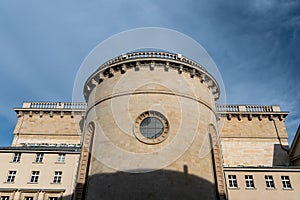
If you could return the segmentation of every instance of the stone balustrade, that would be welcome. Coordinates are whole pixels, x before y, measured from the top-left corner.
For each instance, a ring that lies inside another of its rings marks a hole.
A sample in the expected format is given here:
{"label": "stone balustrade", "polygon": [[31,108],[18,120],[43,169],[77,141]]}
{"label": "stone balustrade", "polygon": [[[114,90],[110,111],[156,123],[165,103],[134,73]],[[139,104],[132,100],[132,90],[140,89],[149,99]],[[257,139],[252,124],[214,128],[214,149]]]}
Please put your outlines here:
{"label": "stone balustrade", "polygon": [[216,107],[216,111],[219,115],[221,117],[227,117],[228,120],[231,120],[232,117],[237,117],[240,121],[242,117],[247,117],[251,121],[253,117],[257,117],[260,121],[264,117],[270,118],[268,119],[271,120],[274,118],[278,118],[281,122],[288,114],[288,112],[282,111],[281,111],[279,106],[274,105],[268,106],[270,105],[263,105],[265,106],[259,105],[223,105],[217,104]]}
{"label": "stone balustrade", "polygon": [[[232,112],[236,112],[236,113],[240,112],[253,113],[265,113],[280,112],[280,107],[275,105],[227,105],[217,104],[216,107],[216,112],[221,113]],[[22,108],[27,109],[57,109],[84,110],[87,108],[87,104],[83,102],[24,102]]]}
{"label": "stone balustrade", "polygon": [[85,110],[87,106],[86,103],[80,102],[24,102],[22,108],[29,109],[63,109],[80,110]]}
{"label": "stone balustrade", "polygon": [[273,105],[271,106],[251,105],[217,105],[216,107],[216,111],[219,112],[247,112],[251,113],[254,112],[261,113],[276,112],[280,112],[280,107],[278,106]]}
{"label": "stone balustrade", "polygon": [[126,60],[134,59],[138,59],[140,58],[142,59],[147,58],[151,58],[166,59],[177,60],[183,62],[187,64],[192,65],[205,71],[206,71],[205,68],[198,63],[180,54],[171,53],[167,52],[156,52],[154,51],[150,52],[146,52],[140,51],[142,52],[136,52],[124,54],[118,57],[112,59],[106,62],[102,65],[101,64],[100,68],[103,68],[110,65]]}
{"label": "stone balustrade", "polygon": [[[216,113],[221,117],[226,117],[230,120],[233,117],[237,117],[239,120],[242,117],[248,117],[250,121],[253,117],[257,117],[261,120],[263,116],[270,118],[277,117],[281,120],[285,118],[288,114],[288,112],[280,111],[280,106],[270,105],[226,105],[216,104]],[[83,117],[87,108],[87,104],[83,102],[24,102],[22,108],[18,108],[14,109],[17,113],[18,117],[22,116],[25,112],[29,113],[30,118],[34,114],[38,114],[41,118],[47,112],[51,117],[55,114],[59,114],[62,118],[67,112],[71,113],[71,117],[73,117],[75,113],[79,113]]]}
{"label": "stone balustrade", "polygon": [[59,115],[62,119],[65,115],[69,115],[72,119],[75,115],[80,115],[82,118],[85,114],[86,108],[87,108],[87,104],[83,102],[24,102],[22,107],[20,108],[16,108],[14,109],[17,114],[17,118],[18,117],[24,116],[24,114],[28,114],[29,116],[30,117],[38,115],[39,117],[43,117],[45,115],[52,117],[55,115]]}
{"label": "stone balustrade", "polygon": [[220,112],[239,112],[239,106],[237,105],[217,105],[216,108],[217,111]]}
{"label": "stone balustrade", "polygon": [[164,68],[164,71],[169,72],[167,71],[173,70],[178,71],[179,74],[189,74],[191,78],[198,78],[200,82],[206,84],[209,89],[211,90],[212,96],[217,101],[220,95],[219,87],[217,82],[211,74],[200,64],[180,54],[176,54],[167,52],[143,51],[135,52],[124,54],[109,60],[100,66],[88,79],[85,84],[83,93],[86,100],[88,102],[89,95],[94,88],[99,84],[100,84],[107,79],[114,77],[114,74],[119,73],[123,74],[130,70],[135,70],[137,73],[142,68],[149,68],[152,72],[156,68]]}

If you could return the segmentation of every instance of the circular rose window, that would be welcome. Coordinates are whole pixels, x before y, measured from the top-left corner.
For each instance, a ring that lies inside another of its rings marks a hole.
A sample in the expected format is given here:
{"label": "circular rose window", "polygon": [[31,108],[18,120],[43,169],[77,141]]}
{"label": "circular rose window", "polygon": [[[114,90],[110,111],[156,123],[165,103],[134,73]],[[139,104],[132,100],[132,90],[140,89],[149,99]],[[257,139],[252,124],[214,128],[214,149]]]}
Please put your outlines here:
{"label": "circular rose window", "polygon": [[169,125],[167,120],[165,116],[160,113],[156,111],[147,111],[143,113],[137,118],[134,128],[134,133],[137,139],[142,142],[145,143],[150,144],[154,144],[159,143],[163,141],[168,137]]}

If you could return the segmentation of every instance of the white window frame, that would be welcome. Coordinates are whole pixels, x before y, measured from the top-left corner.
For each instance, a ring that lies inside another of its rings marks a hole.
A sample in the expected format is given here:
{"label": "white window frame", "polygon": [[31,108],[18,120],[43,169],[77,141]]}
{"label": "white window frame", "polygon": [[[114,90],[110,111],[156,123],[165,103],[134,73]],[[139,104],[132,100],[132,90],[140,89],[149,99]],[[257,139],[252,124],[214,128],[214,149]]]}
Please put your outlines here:
{"label": "white window frame", "polygon": [[13,160],[12,162],[20,162],[21,157],[21,153],[14,153]]}
{"label": "white window frame", "polygon": [[16,170],[10,170],[8,173],[7,179],[6,182],[9,183],[14,183],[16,175]]}
{"label": "white window frame", "polygon": [[30,179],[30,183],[38,183],[39,175],[40,175],[40,171],[32,171],[31,178]]}
{"label": "white window frame", "polygon": [[9,200],[10,198],[10,196],[2,196],[1,195],[0,200]]}
{"label": "white window frame", "polygon": [[36,153],[35,163],[42,163],[44,158],[44,153]]}
{"label": "white window frame", "polygon": [[35,198],[26,196],[25,198],[24,196],[24,200],[33,200]]}
{"label": "white window frame", "polygon": [[275,189],[275,185],[274,180],[272,175],[265,175],[266,188],[269,189]]}
{"label": "white window frame", "polygon": [[281,176],[282,186],[283,184],[283,189],[292,189],[292,188],[289,176]]}
{"label": "white window frame", "polygon": [[62,153],[58,154],[57,164],[58,163],[65,163],[65,159],[66,155],[67,154]]}
{"label": "white window frame", "polygon": [[60,198],[56,197],[49,197],[48,200],[58,200]]}
{"label": "white window frame", "polygon": [[238,188],[237,180],[236,175],[228,175],[229,188]]}
{"label": "white window frame", "polygon": [[62,181],[62,171],[55,171],[54,174],[53,183],[61,183]]}
{"label": "white window frame", "polygon": [[246,188],[251,188],[251,189],[255,188],[253,175],[245,175]]}

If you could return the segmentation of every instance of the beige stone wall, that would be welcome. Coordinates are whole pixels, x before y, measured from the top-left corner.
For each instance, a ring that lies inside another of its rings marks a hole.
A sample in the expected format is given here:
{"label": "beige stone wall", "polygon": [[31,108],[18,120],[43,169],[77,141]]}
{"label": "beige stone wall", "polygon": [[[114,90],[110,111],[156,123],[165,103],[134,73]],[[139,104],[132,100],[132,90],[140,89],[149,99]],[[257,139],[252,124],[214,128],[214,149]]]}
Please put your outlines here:
{"label": "beige stone wall", "polygon": [[149,92],[150,91],[162,91],[174,93],[176,92],[179,94],[194,98],[198,98],[196,99],[212,106],[214,105],[214,100],[211,95],[207,86],[206,82],[201,83],[198,77],[191,78],[189,74],[184,72],[179,74],[178,71],[173,69],[165,70],[163,66],[157,67],[153,70],[150,70],[148,66],[141,68],[137,71],[134,69],[129,69],[123,75],[120,71],[114,73],[113,77],[107,78],[102,82],[98,84],[96,90],[93,90],[92,94],[90,94],[89,98],[88,107],[95,104],[94,100],[99,101],[103,99],[112,97],[112,95],[120,94],[120,95],[137,91],[141,91],[145,90]]}
{"label": "beige stone wall", "polygon": [[[244,199],[242,200],[264,199],[269,199],[280,200],[284,199],[295,200],[300,199],[300,169],[274,169],[250,169],[228,170],[225,169],[225,175],[227,182],[228,200],[237,200]],[[236,175],[237,177],[238,188],[233,189],[229,188],[228,175]],[[274,183],[275,185],[275,189],[266,189],[265,175],[269,175],[273,176]],[[253,175],[255,189],[250,189],[246,188],[245,175]],[[281,180],[281,176],[289,176],[291,183],[292,189],[283,189],[282,181]]]}
{"label": "beige stone wall", "polygon": [[[66,200],[70,200],[72,194],[75,187],[75,179],[77,171],[77,166],[79,157],[79,153],[66,153],[65,162],[63,163],[57,163],[58,154],[64,152],[40,152],[44,154],[44,158],[42,163],[35,163],[36,153],[34,152],[22,152],[20,162],[16,163],[12,161],[14,153],[13,151],[9,152],[1,152],[0,155],[1,164],[0,177],[0,195],[6,196],[7,195],[11,196],[11,200],[17,200],[24,199],[24,195],[26,194],[30,196],[34,195],[35,199],[33,200],[42,200],[47,199],[47,195],[56,196],[63,196]],[[17,171],[16,174],[15,181],[12,183],[6,183],[8,173],[11,169]],[[54,171],[62,171],[62,182],[57,184],[53,183]],[[31,173],[33,171],[40,171],[38,183],[30,183]],[[11,189],[13,191],[8,191]]]}
{"label": "beige stone wall", "polygon": [[[238,117],[233,117],[229,120],[223,116],[220,121],[221,127],[221,136],[223,157],[225,166],[235,166],[239,165],[250,166],[256,166],[261,165],[265,166],[288,165],[289,163],[288,153],[281,148],[276,132],[274,124],[267,116],[262,117],[261,121],[258,117],[253,117],[251,121],[246,115],[239,120]],[[281,122],[278,118],[275,118],[281,140],[282,146],[288,147],[287,134],[283,119]]]}
{"label": "beige stone wall", "polygon": [[[277,136],[274,124],[267,116],[263,116],[261,120],[257,117],[253,117],[250,121],[247,116],[245,116],[240,118],[240,120],[236,117],[232,117],[230,121],[228,119],[224,117],[220,123],[220,124],[224,124],[222,130],[221,134],[222,138],[225,137],[236,137],[259,138],[277,138]],[[276,124],[281,138],[285,142],[288,138],[285,125],[283,120],[281,121],[277,119],[279,118],[274,118],[275,121],[276,119]]]}
{"label": "beige stone wall", "polygon": [[80,121],[82,118],[81,114],[71,115],[72,112],[66,113],[62,116],[58,113],[53,115],[51,118],[49,114],[44,114],[40,116],[39,112],[33,112],[32,117],[28,112],[23,114],[23,116],[18,117],[18,120],[14,130],[14,138],[11,146],[20,146],[21,143],[44,143],[67,144],[79,144],[81,138],[80,125]]}
{"label": "beige stone wall", "polygon": [[[212,95],[205,82],[201,83],[198,77],[191,78],[189,74],[184,72],[180,74],[175,70],[171,69],[167,71],[158,67],[153,70],[141,67],[138,71],[131,69],[124,74],[117,72],[111,77],[98,84],[89,97],[88,108],[92,109],[87,113],[87,122],[92,121],[96,122],[96,127],[90,167],[87,199],[93,199],[95,194],[102,195],[109,192],[111,182],[101,186],[105,177],[113,176],[109,181],[123,177],[129,180],[133,176],[121,174],[119,171],[141,170],[141,172],[158,170],[154,172],[143,173],[135,178],[142,177],[150,181],[147,176],[152,176],[153,181],[160,178],[162,183],[169,186],[173,184],[174,196],[184,188],[184,184],[179,184],[177,179],[185,174],[188,179],[186,185],[191,185],[190,188],[197,187],[193,192],[192,199],[199,195],[204,199],[211,199],[216,198],[214,171],[208,135],[209,124],[216,126],[216,117],[214,111],[214,102]],[[163,114],[169,122],[169,134],[166,140],[158,144],[151,145],[140,142],[134,135],[133,130],[135,122],[139,115],[148,110],[154,110]],[[153,186],[153,191],[165,195],[166,186],[158,187],[159,183],[150,182]],[[123,188],[133,189],[133,195],[136,188],[130,187],[130,181]],[[147,191],[147,186],[137,186]],[[149,196],[154,195],[150,191]]]}

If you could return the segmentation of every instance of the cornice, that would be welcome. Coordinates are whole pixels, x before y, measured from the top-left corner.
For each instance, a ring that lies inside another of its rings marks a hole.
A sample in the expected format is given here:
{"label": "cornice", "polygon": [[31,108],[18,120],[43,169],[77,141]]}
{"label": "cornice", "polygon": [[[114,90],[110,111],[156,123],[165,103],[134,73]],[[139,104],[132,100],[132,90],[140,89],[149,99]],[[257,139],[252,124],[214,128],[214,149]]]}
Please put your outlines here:
{"label": "cornice", "polygon": [[257,172],[263,171],[276,172],[300,172],[300,170],[299,166],[271,166],[273,167],[265,166],[239,166],[233,167],[235,166],[229,166],[231,167],[224,166],[223,168],[224,172],[231,171],[236,171]]}
{"label": "cornice", "polygon": [[17,116],[17,117],[21,117],[25,115],[27,115],[30,117],[37,115],[40,117],[48,116],[52,118],[54,116],[59,116],[62,118],[65,116],[69,116],[72,118],[76,115],[81,115],[83,118],[85,115],[85,110],[80,110],[62,109],[42,109],[24,108],[15,108],[14,111],[16,112]]}
{"label": "cornice", "polygon": [[23,102],[23,104],[22,108],[16,108],[13,110],[17,113],[17,117],[21,117],[25,115],[23,114],[29,115],[30,118],[34,115],[38,115],[42,117],[46,115],[53,117],[54,115],[58,115],[62,118],[66,115],[73,117],[76,115],[80,115],[83,116],[85,115],[86,107],[87,107],[86,103],[82,102]]}
{"label": "cornice", "polygon": [[163,52],[137,52],[123,55],[110,60],[99,67],[88,79],[85,84],[84,89],[84,96],[87,101],[89,96],[91,92],[95,87],[106,79],[113,77],[115,73],[119,73],[124,74],[129,70],[133,70],[137,72],[142,68],[147,68],[150,70],[155,70],[155,68],[163,68],[166,73],[170,70],[175,70],[180,74],[184,73],[188,73],[191,78],[198,78],[201,83],[206,83],[207,86],[211,91],[215,99],[218,100],[220,93],[220,89],[216,80],[205,69],[205,68],[196,62],[183,56],[180,54],[175,54]]}
{"label": "cornice", "polygon": [[281,121],[285,119],[289,112],[284,111],[280,111],[280,107],[276,105],[267,106],[255,105],[223,105],[217,104],[216,107],[217,112],[219,115],[219,117],[226,118],[227,120],[231,120],[233,118],[238,118],[236,119],[240,120],[243,118],[248,118],[249,122],[250,121],[254,118],[258,118],[260,122],[263,118],[268,118],[270,121],[275,118],[277,118]]}
{"label": "cornice", "polygon": [[[24,116],[25,114],[31,117],[34,115],[39,115],[40,117],[47,116],[53,117],[54,115],[58,115],[61,117],[68,116],[72,117],[80,115],[83,117],[90,108],[91,107],[87,108],[87,104],[83,102],[79,102],[75,103],[71,102],[24,102],[22,108],[16,108],[14,109],[18,117]],[[226,118],[227,120],[231,120],[236,117],[239,121],[243,118],[247,118],[251,121],[253,118],[257,118],[261,121],[263,118],[267,118],[270,120],[277,118],[281,121],[285,119],[289,112],[284,111],[280,111],[280,107],[276,105],[230,105],[226,105],[216,104],[214,112],[216,113],[219,118]],[[188,98],[192,98],[204,104],[210,108],[207,103],[201,100],[191,96],[185,96],[184,94],[176,93],[172,93],[171,95],[183,96]],[[113,94],[112,96],[108,96],[104,98],[99,100],[100,101],[111,98],[114,96],[122,95],[126,95],[126,91],[124,94]],[[154,93],[162,93],[166,94],[166,91],[154,91]],[[144,91],[139,91],[140,94]]]}
{"label": "cornice", "polygon": [[285,120],[285,119],[288,114],[288,112],[273,112],[269,113],[267,112],[263,113],[259,113],[251,112],[253,113],[247,112],[230,112],[226,113],[220,112],[216,112],[218,113],[220,118],[225,118],[230,121],[231,120],[234,118],[236,118],[239,120],[243,119],[241,118],[246,118],[250,121],[254,120],[253,119],[253,118],[257,118],[260,122],[263,118],[266,118],[271,121],[271,120],[276,118],[280,120],[278,121],[282,121]]}

